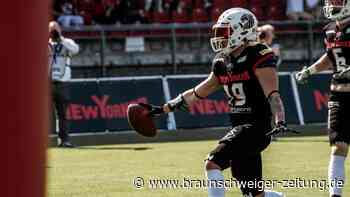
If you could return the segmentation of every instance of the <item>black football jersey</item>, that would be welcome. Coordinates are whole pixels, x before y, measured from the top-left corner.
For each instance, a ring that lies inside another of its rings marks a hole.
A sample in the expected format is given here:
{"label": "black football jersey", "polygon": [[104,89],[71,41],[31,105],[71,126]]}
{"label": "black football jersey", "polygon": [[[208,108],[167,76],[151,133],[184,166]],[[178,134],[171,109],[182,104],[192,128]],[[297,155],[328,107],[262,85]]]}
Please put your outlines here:
{"label": "black football jersey", "polygon": [[266,45],[258,43],[250,45],[245,49],[242,52],[237,58],[232,55],[226,55],[222,53],[218,53],[213,60],[212,70],[221,85],[222,85],[228,99],[231,113],[230,114],[232,122],[235,125],[257,122],[266,123],[266,121],[271,119],[271,112],[270,105],[255,74],[255,69],[266,67],[276,67],[276,58],[272,50]]}
{"label": "black football jersey", "polygon": [[333,64],[333,70],[334,72],[332,78],[332,84],[339,84],[350,83],[350,22],[345,22],[341,26],[335,22],[331,22],[325,26],[324,30],[326,47],[327,49],[327,54]]}

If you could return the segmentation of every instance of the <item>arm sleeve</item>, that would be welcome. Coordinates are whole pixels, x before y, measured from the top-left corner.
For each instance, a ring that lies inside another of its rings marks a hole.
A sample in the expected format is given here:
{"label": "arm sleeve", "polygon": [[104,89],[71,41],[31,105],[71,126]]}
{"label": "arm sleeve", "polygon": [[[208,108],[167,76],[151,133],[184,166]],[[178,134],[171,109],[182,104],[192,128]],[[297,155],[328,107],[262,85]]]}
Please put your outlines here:
{"label": "arm sleeve", "polygon": [[63,46],[67,48],[70,52],[72,55],[73,53],[73,55],[78,53],[79,51],[79,45],[75,43],[72,39],[67,38],[63,38],[61,42]]}

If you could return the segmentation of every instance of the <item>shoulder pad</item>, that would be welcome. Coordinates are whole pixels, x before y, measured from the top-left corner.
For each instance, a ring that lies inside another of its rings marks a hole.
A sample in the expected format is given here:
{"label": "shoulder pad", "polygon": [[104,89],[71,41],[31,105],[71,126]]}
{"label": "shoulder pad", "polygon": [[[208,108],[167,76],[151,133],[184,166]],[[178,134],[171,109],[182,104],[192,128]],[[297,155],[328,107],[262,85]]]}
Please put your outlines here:
{"label": "shoulder pad", "polygon": [[257,44],[256,44],[252,50],[256,52],[254,52],[253,63],[253,68],[271,67],[275,67],[277,63],[277,60],[275,55],[273,51],[270,47],[265,44],[261,43]]}

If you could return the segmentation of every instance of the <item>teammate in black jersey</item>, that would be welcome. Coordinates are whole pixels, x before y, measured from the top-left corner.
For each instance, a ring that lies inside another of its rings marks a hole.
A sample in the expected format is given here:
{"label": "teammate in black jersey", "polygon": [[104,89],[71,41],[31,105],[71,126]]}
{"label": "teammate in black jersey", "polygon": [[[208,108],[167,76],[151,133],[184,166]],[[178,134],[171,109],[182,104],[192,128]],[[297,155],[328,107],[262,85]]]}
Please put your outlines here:
{"label": "teammate in black jersey", "polygon": [[329,138],[332,151],[330,156],[328,176],[331,184],[329,191],[331,197],[340,197],[342,193],[342,186],[345,180],[345,172],[344,167],[345,159],[348,153],[348,149],[350,140],[350,131],[347,123],[350,121],[350,49],[350,0],[325,0],[324,12],[326,17],[332,20],[324,29],[325,40],[327,52],[315,63],[309,67],[306,67],[295,75],[298,82],[304,83],[309,76],[324,70],[332,69],[333,73],[330,90],[331,90],[330,95],[328,121]]}
{"label": "teammate in black jersey", "polygon": [[[213,61],[212,70],[207,79],[195,87],[182,93],[177,97],[161,107],[146,105],[153,115],[170,112],[176,110],[186,110],[190,104],[207,96],[217,90],[222,88],[226,93],[231,109],[230,115],[232,123],[232,129],[219,142],[216,148],[210,152],[205,164],[207,179],[212,183],[217,183],[208,188],[209,197],[223,197],[225,189],[221,187],[224,180],[222,171],[230,167],[234,177],[242,183],[257,183],[262,180],[262,166],[261,153],[269,144],[271,139],[269,134],[290,131],[286,126],[284,108],[278,90],[278,78],[276,70],[276,59],[272,50],[267,46],[257,42],[257,19],[250,11],[240,8],[232,8],[224,12],[213,27],[213,37],[211,43],[213,50],[217,53]],[[241,188],[243,195],[251,197],[277,197],[284,196],[280,192],[266,191],[261,187],[249,185]]]}

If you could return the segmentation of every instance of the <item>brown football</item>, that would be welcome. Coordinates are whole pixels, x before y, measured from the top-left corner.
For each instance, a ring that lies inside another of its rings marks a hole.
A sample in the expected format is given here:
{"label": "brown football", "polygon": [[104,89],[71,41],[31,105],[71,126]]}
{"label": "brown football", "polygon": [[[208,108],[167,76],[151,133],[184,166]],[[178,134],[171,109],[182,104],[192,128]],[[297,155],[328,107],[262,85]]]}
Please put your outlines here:
{"label": "brown football", "polygon": [[156,136],[157,132],[153,119],[148,114],[148,109],[144,108],[144,107],[138,104],[129,104],[128,107],[127,112],[127,116],[129,124],[136,132],[143,136],[149,137],[153,137]]}

